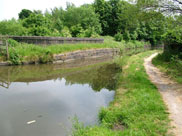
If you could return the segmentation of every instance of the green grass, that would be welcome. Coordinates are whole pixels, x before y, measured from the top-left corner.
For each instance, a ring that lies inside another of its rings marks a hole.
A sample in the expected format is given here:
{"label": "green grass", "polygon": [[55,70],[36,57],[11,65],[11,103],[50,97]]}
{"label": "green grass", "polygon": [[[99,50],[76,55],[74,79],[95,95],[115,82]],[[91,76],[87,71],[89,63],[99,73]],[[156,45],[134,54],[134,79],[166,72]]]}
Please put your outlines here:
{"label": "green grass", "polygon": [[156,57],[153,59],[152,63],[157,67],[163,72],[164,72],[168,75],[174,80],[180,83],[182,83],[182,60],[180,59],[176,56],[171,56],[170,59],[166,57],[166,55],[162,53],[160,54]]}
{"label": "green grass", "polygon": [[[115,62],[122,66],[123,66],[123,72],[120,77],[118,88],[116,92],[114,101],[110,104],[108,108],[102,108],[99,114],[100,126],[91,126],[85,127],[77,122],[77,120],[74,126],[73,136],[166,136],[168,131],[169,125],[168,113],[166,112],[166,108],[164,103],[161,98],[160,94],[157,89],[150,81],[146,73],[144,68],[143,63],[144,58],[150,55],[156,51],[149,51],[142,53],[129,57],[117,58]],[[125,128],[122,130],[112,130],[116,125]]]}
{"label": "green grass", "polygon": [[[9,51],[10,57],[9,61],[14,64],[20,64],[23,62],[31,61],[36,62],[46,63],[53,60],[53,54],[57,54],[75,51],[78,50],[94,49],[101,48],[119,48],[122,50],[125,48],[144,47],[143,46],[148,44],[149,46],[149,43],[142,42],[136,41],[131,42],[127,42],[121,41],[123,42],[118,42],[114,41],[113,37],[112,37],[106,36],[108,37],[101,37],[104,38],[104,43],[95,43],[97,44],[91,43],[85,43],[73,44],[69,44],[53,45],[44,47],[31,44],[16,44],[16,43],[11,41],[12,44],[13,42],[13,46],[9,48]],[[4,60],[6,55],[3,55],[1,52],[0,55],[0,59],[1,61]]]}

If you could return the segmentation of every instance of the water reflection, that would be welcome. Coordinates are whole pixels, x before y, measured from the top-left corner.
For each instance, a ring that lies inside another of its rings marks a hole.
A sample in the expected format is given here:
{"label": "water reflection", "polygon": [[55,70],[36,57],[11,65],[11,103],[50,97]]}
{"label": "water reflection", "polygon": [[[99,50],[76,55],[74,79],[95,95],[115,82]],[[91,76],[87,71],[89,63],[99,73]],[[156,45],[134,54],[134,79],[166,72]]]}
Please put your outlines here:
{"label": "water reflection", "polygon": [[[72,124],[69,118],[73,118],[76,114],[80,121],[85,123],[86,125],[95,124],[97,121],[97,115],[99,110],[101,106],[107,106],[112,99],[114,95],[114,91],[117,84],[117,80],[119,72],[121,72],[121,68],[113,63],[104,63],[106,62],[97,64],[79,67],[70,67],[59,65],[50,65],[28,66],[6,67],[0,67],[0,75],[2,86],[0,89],[0,136],[63,136],[70,132]],[[30,125],[27,125],[27,121],[37,120],[36,122]]]}
{"label": "water reflection", "polygon": [[65,66],[57,65],[40,65],[34,66],[36,65],[28,66],[22,66],[4,67],[0,67],[0,86],[7,88],[11,85],[12,82],[24,82],[28,83],[42,81],[50,80],[55,79],[55,80],[59,78],[60,80],[64,78],[65,80],[66,78],[66,85],[79,84],[89,84],[92,88],[92,89],[96,91],[100,91],[103,87],[109,90],[114,90],[116,86],[116,83],[117,73],[121,72],[121,68],[117,65],[114,63],[100,63],[98,64],[81,67],[67,68],[63,67]]}

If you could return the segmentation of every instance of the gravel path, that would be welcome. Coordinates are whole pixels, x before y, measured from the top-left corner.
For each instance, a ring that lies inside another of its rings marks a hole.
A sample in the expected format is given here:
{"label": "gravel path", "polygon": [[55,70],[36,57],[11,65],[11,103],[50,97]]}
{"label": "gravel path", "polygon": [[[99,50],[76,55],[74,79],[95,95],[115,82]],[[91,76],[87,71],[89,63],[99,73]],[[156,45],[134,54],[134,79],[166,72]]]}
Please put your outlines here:
{"label": "gravel path", "polygon": [[170,130],[169,134],[170,133],[172,133],[176,136],[182,136],[182,85],[179,84],[173,81],[171,81],[171,79],[163,73],[159,71],[159,69],[154,66],[151,61],[157,54],[158,53],[156,53],[145,59],[145,63],[144,64],[146,71],[149,76],[151,80],[156,86],[160,92],[164,101],[168,108],[169,114],[170,112],[171,125],[174,126],[174,129]]}

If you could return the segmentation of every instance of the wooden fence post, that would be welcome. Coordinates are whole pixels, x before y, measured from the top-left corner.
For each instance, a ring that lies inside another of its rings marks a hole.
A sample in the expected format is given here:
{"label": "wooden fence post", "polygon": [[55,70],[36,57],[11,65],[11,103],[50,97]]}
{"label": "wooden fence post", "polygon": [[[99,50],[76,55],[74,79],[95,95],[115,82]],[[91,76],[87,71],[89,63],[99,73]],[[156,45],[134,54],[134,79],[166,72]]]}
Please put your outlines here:
{"label": "wooden fence post", "polygon": [[8,46],[8,42],[6,38],[6,48],[7,60],[9,60],[9,53]]}

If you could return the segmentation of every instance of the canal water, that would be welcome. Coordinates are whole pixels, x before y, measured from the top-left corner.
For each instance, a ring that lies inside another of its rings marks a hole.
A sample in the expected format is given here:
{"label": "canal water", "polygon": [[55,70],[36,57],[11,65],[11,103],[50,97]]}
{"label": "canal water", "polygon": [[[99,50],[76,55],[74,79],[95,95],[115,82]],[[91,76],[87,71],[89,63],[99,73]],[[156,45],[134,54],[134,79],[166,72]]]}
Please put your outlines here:
{"label": "canal water", "polygon": [[0,136],[64,136],[71,133],[72,125],[72,119],[76,116],[80,122],[82,122],[86,125],[98,124],[98,113],[100,108],[104,106],[105,107],[114,99],[114,90],[116,89],[118,76],[122,69],[114,63],[108,62],[101,62],[99,63],[84,66],[64,65],[56,65],[50,64],[42,65],[22,66],[0,67]]}

